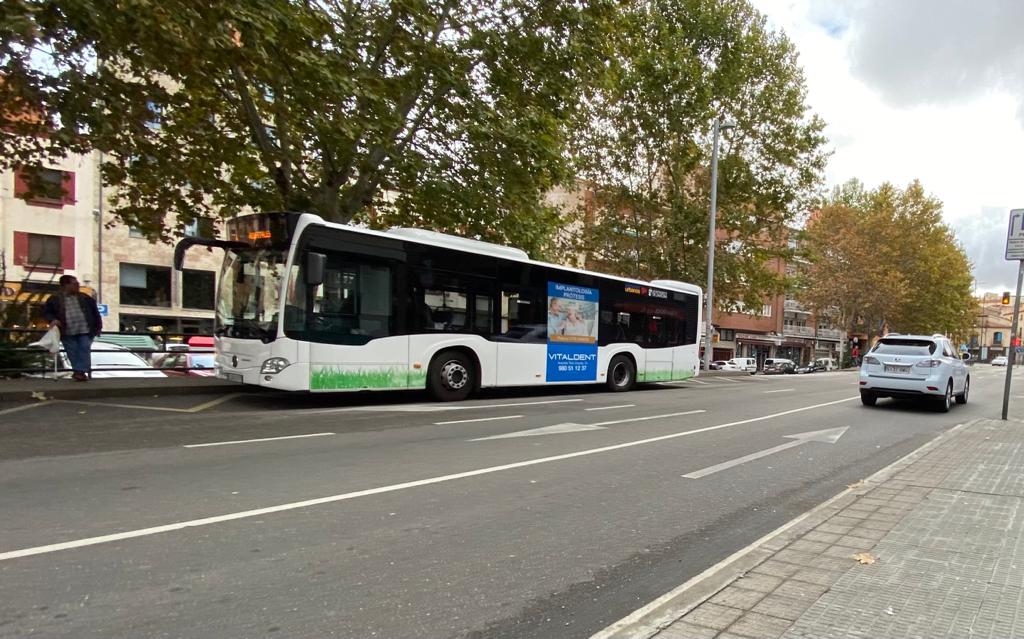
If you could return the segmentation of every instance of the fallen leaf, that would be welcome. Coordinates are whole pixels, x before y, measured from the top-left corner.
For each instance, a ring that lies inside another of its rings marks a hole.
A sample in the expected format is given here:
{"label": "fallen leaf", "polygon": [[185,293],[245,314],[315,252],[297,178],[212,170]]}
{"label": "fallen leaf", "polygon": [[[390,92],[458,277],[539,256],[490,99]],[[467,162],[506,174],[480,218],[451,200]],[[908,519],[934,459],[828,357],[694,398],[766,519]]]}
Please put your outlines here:
{"label": "fallen leaf", "polygon": [[847,486],[850,489],[855,489],[860,487],[864,484],[864,480],[859,480]]}
{"label": "fallen leaf", "polygon": [[863,565],[868,565],[876,563],[877,559],[874,555],[866,552],[863,552],[852,555],[852,559],[857,561]]}
{"label": "fallen leaf", "polygon": [[891,605],[884,610],[884,612],[889,615],[893,615],[896,613]]}
{"label": "fallen leaf", "polygon": [[47,401],[48,399],[44,392],[34,391],[36,392],[32,392],[31,397],[39,401]]}

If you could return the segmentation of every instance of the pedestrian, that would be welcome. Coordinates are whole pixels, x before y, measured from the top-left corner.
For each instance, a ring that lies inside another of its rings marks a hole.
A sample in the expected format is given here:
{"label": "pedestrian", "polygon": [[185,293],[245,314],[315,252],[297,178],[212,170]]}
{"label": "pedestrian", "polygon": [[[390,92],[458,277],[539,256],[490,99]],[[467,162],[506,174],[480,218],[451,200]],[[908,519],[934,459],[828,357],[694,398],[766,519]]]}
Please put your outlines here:
{"label": "pedestrian", "polygon": [[74,380],[84,382],[91,378],[91,346],[94,338],[100,334],[102,329],[102,320],[96,302],[92,297],[81,292],[77,278],[71,275],[64,275],[59,278],[60,292],[49,297],[44,305],[43,314],[52,327],[58,327],[61,334],[61,341],[72,367]]}
{"label": "pedestrian", "polygon": [[854,366],[860,366],[860,359],[859,354],[860,356],[859,346],[855,344],[852,348],[851,356]]}

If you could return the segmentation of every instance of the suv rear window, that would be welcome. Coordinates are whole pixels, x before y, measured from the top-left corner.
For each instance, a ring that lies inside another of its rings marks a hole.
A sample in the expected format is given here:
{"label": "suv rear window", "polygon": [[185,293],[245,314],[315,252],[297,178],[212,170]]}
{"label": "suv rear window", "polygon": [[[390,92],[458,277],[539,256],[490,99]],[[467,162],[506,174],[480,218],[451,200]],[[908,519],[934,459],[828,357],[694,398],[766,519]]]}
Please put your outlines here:
{"label": "suv rear window", "polygon": [[934,354],[937,348],[936,342],[928,340],[908,339],[887,338],[879,341],[871,351],[880,354],[914,356],[922,356]]}

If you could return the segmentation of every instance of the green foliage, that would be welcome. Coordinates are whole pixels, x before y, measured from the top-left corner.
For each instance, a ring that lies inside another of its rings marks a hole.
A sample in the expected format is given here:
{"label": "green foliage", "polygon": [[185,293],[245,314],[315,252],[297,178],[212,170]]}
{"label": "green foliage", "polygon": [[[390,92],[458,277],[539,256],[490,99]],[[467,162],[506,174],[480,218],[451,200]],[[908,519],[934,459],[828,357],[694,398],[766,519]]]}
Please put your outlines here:
{"label": "green foliage", "polygon": [[175,0],[8,0],[0,10],[0,165],[32,164],[48,157],[97,149],[105,153],[103,177],[121,196],[112,209],[124,222],[163,238],[201,216],[230,216],[244,210],[310,210],[334,221],[360,220],[374,225],[411,224],[511,242],[536,252],[550,240],[558,219],[541,195],[572,175],[565,144],[585,90],[601,76],[613,10],[611,0],[469,0],[372,2],[276,0],[226,0],[210,3]]}
{"label": "green foliage", "polygon": [[661,277],[705,282],[710,182],[711,126],[716,117],[735,122],[736,128],[724,136],[720,159],[716,298],[724,308],[738,301],[757,308],[784,287],[784,276],[775,271],[773,258],[789,256],[786,230],[814,193],[825,161],[821,120],[807,112],[804,80],[793,46],[782,34],[768,30],[764,18],[745,0],[660,0],[627,4],[619,18],[609,80],[588,98],[587,121],[575,143],[581,174],[590,192],[579,214],[584,233],[572,248],[587,252],[601,268],[636,277]]}
{"label": "green foliage", "polygon": [[856,181],[852,181],[835,190],[807,224],[804,247],[811,262],[802,296],[808,305],[848,328],[860,328],[874,336],[886,325],[892,330],[907,333],[943,333],[963,341],[971,328],[973,308],[971,264],[949,228],[941,221],[942,202],[926,193],[918,181],[911,182],[904,190],[887,183],[869,191]]}

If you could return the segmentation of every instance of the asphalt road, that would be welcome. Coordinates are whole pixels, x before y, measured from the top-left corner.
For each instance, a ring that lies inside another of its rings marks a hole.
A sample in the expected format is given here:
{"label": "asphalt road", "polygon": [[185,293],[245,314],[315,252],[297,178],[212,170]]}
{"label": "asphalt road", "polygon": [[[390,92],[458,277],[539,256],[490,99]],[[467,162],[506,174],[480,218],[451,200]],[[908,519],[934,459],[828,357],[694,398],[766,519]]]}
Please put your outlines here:
{"label": "asphalt road", "polygon": [[[999,416],[1003,370],[977,366],[970,403],[946,414],[884,399],[876,408],[861,407],[853,373],[706,379],[615,395],[588,388],[495,392],[463,404],[434,404],[417,394],[317,396],[158,397],[0,406],[0,637],[441,637],[587,637],[927,441],[943,430],[972,418]],[[779,451],[693,479],[683,476],[778,446]],[[786,436],[830,429],[802,443]]]}

